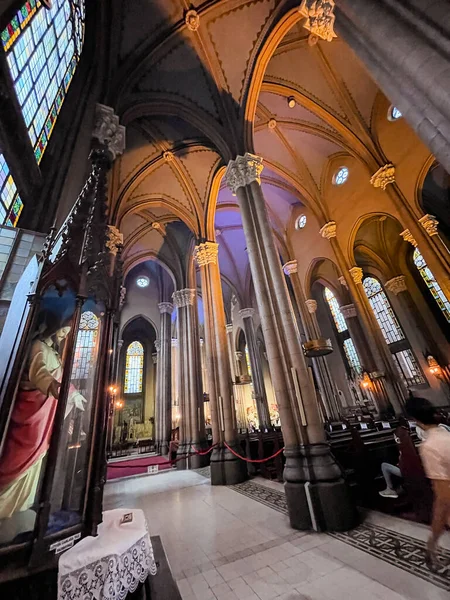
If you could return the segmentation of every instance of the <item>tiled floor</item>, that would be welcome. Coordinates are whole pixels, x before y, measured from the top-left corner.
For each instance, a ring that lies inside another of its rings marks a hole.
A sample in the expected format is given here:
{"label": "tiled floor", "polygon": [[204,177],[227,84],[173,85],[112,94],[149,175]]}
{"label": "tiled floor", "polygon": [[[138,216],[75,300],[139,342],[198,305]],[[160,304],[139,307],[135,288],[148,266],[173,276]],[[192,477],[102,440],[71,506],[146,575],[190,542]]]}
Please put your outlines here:
{"label": "tiled floor", "polygon": [[[245,492],[223,487],[211,487],[208,479],[193,471],[180,471],[107,483],[105,490],[105,509],[120,507],[141,508],[145,511],[151,535],[160,535],[184,600],[332,600],[448,600],[449,592],[397,566],[389,564],[349,543],[325,534],[307,534],[292,530],[284,513],[271,507],[263,490],[256,490],[258,499],[250,497],[256,491],[247,486]],[[391,531],[422,540],[426,534],[426,529],[390,518],[383,522],[384,516],[370,515],[368,520],[374,527],[389,527]],[[261,480],[254,483],[274,490],[276,499],[282,491],[282,486]]]}

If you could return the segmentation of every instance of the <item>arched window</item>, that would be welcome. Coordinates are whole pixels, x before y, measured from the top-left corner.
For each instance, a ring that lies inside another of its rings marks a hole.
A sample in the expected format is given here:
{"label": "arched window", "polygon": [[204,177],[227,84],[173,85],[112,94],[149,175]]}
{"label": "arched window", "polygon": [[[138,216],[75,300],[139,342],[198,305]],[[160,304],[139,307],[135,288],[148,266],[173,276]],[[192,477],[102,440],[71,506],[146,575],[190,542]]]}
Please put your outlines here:
{"label": "arched window", "polygon": [[124,394],[137,394],[142,392],[143,382],[144,352],[143,345],[138,341],[134,341],[128,346],[126,356]]}
{"label": "arched window", "polygon": [[345,319],[340,310],[339,304],[334,294],[329,288],[325,288],[324,295],[329,307],[337,332],[337,336],[339,341],[342,345],[349,367],[357,373],[361,373],[362,369],[360,361],[348,329]]}
{"label": "arched window", "polygon": [[448,322],[450,323],[450,302],[446,297],[431,271],[427,265],[426,262],[417,247],[413,255],[413,261],[434,299]]}
{"label": "arched window", "polygon": [[72,379],[83,380],[88,378],[90,369],[92,362],[94,350],[96,346],[99,327],[99,319],[92,311],[86,311],[81,316],[76,345],[72,373]]}
{"label": "arched window", "polygon": [[18,220],[22,210],[23,204],[3,154],[0,152],[0,225],[16,226]]}
{"label": "arched window", "polygon": [[51,9],[45,8],[40,0],[27,0],[1,33],[1,40],[6,56],[17,97],[28,132],[37,162],[41,160],[77,66],[82,50],[84,38],[84,0],[53,0]]}
{"label": "arched window", "polygon": [[392,354],[395,364],[402,379],[407,386],[421,384],[425,383],[422,373],[408,341],[394,313],[390,303],[379,281],[373,277],[365,277],[363,284],[364,289],[372,309],[382,332],[384,338]]}

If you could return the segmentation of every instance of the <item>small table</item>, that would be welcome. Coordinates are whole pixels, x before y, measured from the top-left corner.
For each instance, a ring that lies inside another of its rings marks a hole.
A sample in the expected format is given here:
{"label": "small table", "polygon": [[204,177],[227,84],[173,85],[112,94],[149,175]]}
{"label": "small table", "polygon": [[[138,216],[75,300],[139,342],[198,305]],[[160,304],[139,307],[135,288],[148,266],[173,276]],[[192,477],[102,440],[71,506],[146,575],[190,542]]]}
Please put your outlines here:
{"label": "small table", "polygon": [[[146,522],[143,511],[136,509],[117,509],[103,512],[103,522],[99,525],[97,537],[88,536],[60,556],[58,568],[58,600],[124,600],[128,593],[135,592],[140,583],[145,583],[149,575],[155,575],[157,570]],[[131,522],[121,523],[124,515],[132,512],[133,518]]]}

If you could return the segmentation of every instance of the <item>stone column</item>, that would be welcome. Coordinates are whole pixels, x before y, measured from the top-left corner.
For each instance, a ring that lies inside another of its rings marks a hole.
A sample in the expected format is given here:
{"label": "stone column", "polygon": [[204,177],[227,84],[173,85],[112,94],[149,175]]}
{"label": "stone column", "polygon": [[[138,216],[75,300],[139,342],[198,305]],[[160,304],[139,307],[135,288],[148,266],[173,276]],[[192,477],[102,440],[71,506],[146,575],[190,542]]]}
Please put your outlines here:
{"label": "stone column", "polygon": [[158,305],[161,314],[160,321],[160,341],[159,364],[159,386],[158,384],[159,395],[155,406],[159,423],[160,440],[160,450],[161,454],[168,454],[172,426],[171,421],[172,391],[171,368],[171,316],[174,308],[172,303],[168,302],[163,302]]}
{"label": "stone column", "polygon": [[286,284],[260,184],[260,174],[263,168],[261,158],[247,153],[228,163],[226,181],[231,190],[238,198],[254,285],[274,390],[278,404],[285,446],[286,463],[284,473],[286,495],[291,525],[298,529],[342,530],[354,526],[355,514],[347,485],[326,441],[314,387],[307,368]]}
{"label": "stone column", "polygon": [[205,435],[203,405],[203,393],[201,388],[199,375],[201,367],[198,334],[196,330],[196,318],[194,313],[196,309],[196,289],[184,289],[174,292],[173,301],[178,310],[177,319],[178,359],[178,385],[180,420],[180,437],[178,453],[181,459],[177,463],[177,468],[181,469],[192,468],[198,468],[204,465],[208,458],[196,455],[194,450],[203,450],[205,446]]}
{"label": "stone column", "polygon": [[205,344],[208,369],[210,402],[213,436],[213,442],[218,444],[211,456],[211,485],[226,485],[233,484],[243,481],[247,475],[246,463],[236,457],[226,448],[225,443],[236,452],[240,453],[237,435],[236,422],[236,414],[232,392],[232,384],[228,354],[225,324],[225,315],[218,259],[218,244],[210,241],[198,244],[195,249],[195,258],[200,269],[202,294],[205,318]]}
{"label": "stone column", "polygon": [[271,426],[270,417],[263,375],[262,367],[256,341],[256,336],[253,317],[255,312],[253,308],[243,308],[239,313],[243,320],[246,342],[250,359],[251,375],[260,429],[268,428]]}
{"label": "stone column", "polygon": [[162,431],[162,411],[160,410],[161,392],[161,374],[160,370],[161,366],[161,343],[158,338],[154,343],[156,352],[152,354],[153,363],[155,366],[155,421],[154,428],[155,450],[159,453],[161,453]]}
{"label": "stone column", "polygon": [[[313,366],[323,400],[323,404],[322,411],[324,416],[330,417],[335,420],[340,419],[341,405],[337,398],[337,393],[325,356],[317,357],[312,359]],[[317,309],[317,301],[313,299],[306,299],[305,303],[309,317],[311,334],[308,341],[312,339],[317,340],[322,339],[322,336],[316,313]]]}
{"label": "stone column", "polygon": [[349,326],[350,333],[355,335],[355,342],[361,358],[364,362],[364,367],[368,370],[373,383],[376,400],[381,412],[395,410],[396,414],[403,414],[403,403],[406,396],[406,389],[399,380],[398,372],[393,362],[392,356],[383,336],[363,287],[363,269],[356,266],[349,269],[350,278],[346,279],[349,287],[350,294],[364,329],[364,344],[362,339],[363,329],[356,326],[356,321],[350,321]]}

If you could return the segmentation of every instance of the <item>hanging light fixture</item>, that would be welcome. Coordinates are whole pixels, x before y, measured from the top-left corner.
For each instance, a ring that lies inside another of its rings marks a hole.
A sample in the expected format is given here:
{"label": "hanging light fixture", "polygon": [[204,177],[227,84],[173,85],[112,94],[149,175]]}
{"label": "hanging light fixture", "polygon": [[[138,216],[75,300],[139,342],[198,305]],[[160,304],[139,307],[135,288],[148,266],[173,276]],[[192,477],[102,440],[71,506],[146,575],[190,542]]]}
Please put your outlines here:
{"label": "hanging light fixture", "polygon": [[361,386],[365,389],[371,388],[372,382],[367,372],[364,372],[363,378],[362,378],[361,382]]}

